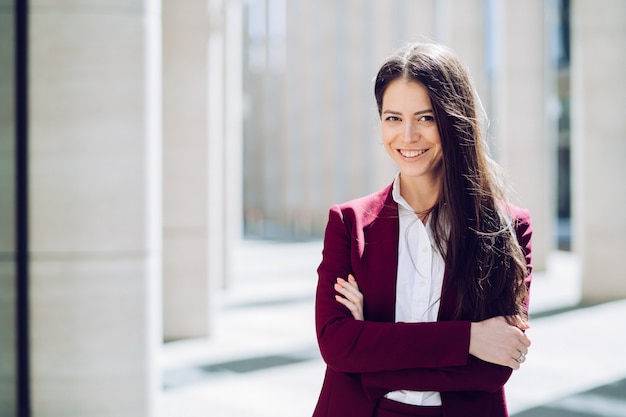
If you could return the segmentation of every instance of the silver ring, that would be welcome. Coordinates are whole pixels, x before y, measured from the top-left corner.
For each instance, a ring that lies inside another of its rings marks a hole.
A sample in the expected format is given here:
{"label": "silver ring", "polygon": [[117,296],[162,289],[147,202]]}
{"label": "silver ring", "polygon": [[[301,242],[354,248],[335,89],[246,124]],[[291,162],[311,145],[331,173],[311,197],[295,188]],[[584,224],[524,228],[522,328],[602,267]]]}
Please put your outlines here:
{"label": "silver ring", "polygon": [[520,364],[524,362],[526,357],[524,353],[520,352],[520,354],[518,358],[515,360]]}

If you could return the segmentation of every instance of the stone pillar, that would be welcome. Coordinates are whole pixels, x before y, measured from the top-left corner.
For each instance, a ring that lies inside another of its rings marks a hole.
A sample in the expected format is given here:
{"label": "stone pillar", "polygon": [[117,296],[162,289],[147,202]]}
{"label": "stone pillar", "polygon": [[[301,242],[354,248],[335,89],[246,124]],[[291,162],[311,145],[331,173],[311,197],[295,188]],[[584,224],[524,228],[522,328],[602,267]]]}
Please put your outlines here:
{"label": "stone pillar", "polygon": [[474,83],[482,100],[486,99],[488,92],[485,53],[485,13],[484,6],[485,0],[438,0],[435,4],[436,37],[437,41],[452,48],[469,70]]}
{"label": "stone pillar", "polygon": [[209,288],[208,243],[209,236],[208,213],[209,204],[208,187],[209,178],[208,129],[208,89],[207,85],[209,21],[206,0],[164,0],[163,5],[163,198],[163,314],[164,334],[165,340],[208,336],[211,326],[210,308],[212,295]]}
{"label": "stone pillar", "polygon": [[225,151],[224,161],[225,165],[225,174],[223,178],[225,184],[224,203],[225,207],[224,224],[225,242],[224,247],[225,253],[223,258],[224,266],[224,277],[223,286],[228,287],[233,283],[232,268],[234,257],[233,249],[243,237],[243,113],[244,109],[243,92],[243,41],[244,35],[243,2],[235,1],[230,1],[225,3],[224,18],[225,41],[224,61],[227,70],[225,74],[224,93],[225,125],[224,129]]}
{"label": "stone pillar", "polygon": [[207,211],[209,231],[208,250],[210,286],[216,291],[226,286],[226,259],[227,255],[226,224],[226,213],[225,195],[229,190],[226,185],[227,169],[226,157],[227,153],[226,124],[226,101],[225,97],[227,74],[224,59],[225,53],[225,0],[209,0],[207,4],[209,21],[207,82],[208,94],[208,198],[210,203]]}
{"label": "stone pillar", "polygon": [[582,297],[588,301],[601,301],[626,297],[626,276],[622,258],[626,252],[626,194],[622,183],[626,175],[626,118],[623,114],[626,104],[626,82],[624,75],[626,68],[626,3],[620,0],[602,0],[594,2],[574,0],[572,6],[571,118],[572,122],[573,213],[574,225],[573,236],[574,250],[582,260]]}
{"label": "stone pillar", "polygon": [[160,4],[157,0],[121,1],[105,5],[95,0],[68,3],[61,0],[31,0],[30,5],[29,128],[30,204],[30,355],[32,415],[39,417],[75,417],[92,416],[141,417],[154,415],[161,384],[157,362],[161,341],[161,233],[160,110],[161,106],[160,41]]}
{"label": "stone pillar", "polygon": [[546,44],[544,25],[544,2],[540,0],[517,1],[519,2],[499,1],[491,2],[494,8],[491,12],[497,26],[492,35],[491,55],[493,76],[493,91],[490,115],[495,144],[492,148],[495,158],[503,167],[514,189],[515,203],[530,210],[533,227],[533,265],[536,270],[545,270],[547,254],[555,248],[556,165],[556,130],[550,133],[547,127],[551,124],[546,111],[547,94],[550,86],[546,81],[547,73]]}
{"label": "stone pillar", "polygon": [[15,201],[16,166],[15,161],[16,150],[15,107],[15,40],[14,31],[15,11],[13,6],[0,1],[0,53],[0,196],[0,266],[0,330],[0,390],[0,417],[10,417],[17,414],[16,403],[16,388],[17,384],[16,365],[17,356],[16,301],[16,233],[15,226],[16,222]]}

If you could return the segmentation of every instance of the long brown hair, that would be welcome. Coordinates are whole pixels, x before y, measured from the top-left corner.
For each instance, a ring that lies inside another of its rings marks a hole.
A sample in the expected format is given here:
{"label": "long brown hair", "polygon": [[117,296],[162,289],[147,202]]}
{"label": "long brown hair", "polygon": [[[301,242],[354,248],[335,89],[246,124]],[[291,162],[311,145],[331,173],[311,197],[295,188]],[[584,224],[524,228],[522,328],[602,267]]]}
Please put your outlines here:
{"label": "long brown hair", "polygon": [[486,139],[487,120],[466,68],[449,48],[429,43],[419,43],[411,45],[386,61],[380,69],[375,80],[375,95],[380,116],[385,91],[391,82],[400,78],[421,83],[429,93],[442,144],[443,156],[443,169],[439,199],[431,213],[431,224],[436,245],[444,256],[447,276],[445,291],[456,287],[458,299],[456,318],[480,320],[499,315],[511,316],[526,313],[523,304],[527,289],[524,283],[527,272],[524,254],[517,241],[513,221],[505,205],[507,190],[498,167],[489,155]]}

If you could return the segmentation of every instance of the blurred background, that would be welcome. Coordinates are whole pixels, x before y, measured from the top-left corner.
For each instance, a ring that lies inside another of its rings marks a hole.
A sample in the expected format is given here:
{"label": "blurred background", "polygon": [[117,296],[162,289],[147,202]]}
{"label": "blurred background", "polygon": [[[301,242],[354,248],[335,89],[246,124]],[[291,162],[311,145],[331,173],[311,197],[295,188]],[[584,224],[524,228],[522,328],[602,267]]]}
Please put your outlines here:
{"label": "blurred background", "polygon": [[620,0],[0,0],[0,416],[139,416],[286,417],[311,416],[325,369],[317,350],[313,324],[313,299],[328,208],[333,204],[373,192],[390,183],[397,171],[380,144],[372,81],[382,60],[410,41],[431,40],[451,46],[467,65],[491,121],[489,147],[515,189],[514,203],[529,208],[533,218],[534,279],[531,303],[533,349],[528,361],[506,386],[514,416],[626,416],[626,331],[626,276],[621,260],[626,252],[626,195],[621,184],[626,174],[626,3]]}

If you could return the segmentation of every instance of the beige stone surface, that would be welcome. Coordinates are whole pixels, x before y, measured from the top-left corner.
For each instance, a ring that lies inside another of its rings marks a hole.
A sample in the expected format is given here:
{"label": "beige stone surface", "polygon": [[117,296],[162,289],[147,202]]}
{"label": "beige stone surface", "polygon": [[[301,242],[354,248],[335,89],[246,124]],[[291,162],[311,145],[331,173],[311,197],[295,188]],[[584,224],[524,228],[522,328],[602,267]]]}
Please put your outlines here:
{"label": "beige stone surface", "polygon": [[32,263],[31,296],[31,387],[34,415],[65,415],[69,416],[100,415],[140,416],[145,414],[149,400],[146,379],[152,365],[148,352],[150,322],[147,292],[149,275],[148,264],[140,257],[121,260],[99,259],[85,260],[68,259],[40,260]]}
{"label": "beige stone surface", "polygon": [[164,2],[163,7],[163,223],[163,326],[165,339],[205,337],[210,333],[209,307],[210,303],[208,255],[209,224],[208,211],[210,198],[208,189],[210,168],[208,164],[209,157],[208,84],[208,64],[209,20],[206,1],[197,0],[181,2]]}
{"label": "beige stone surface", "polygon": [[165,232],[164,237],[163,250],[166,257],[163,266],[163,327],[165,340],[179,339],[209,336],[212,327],[211,306],[216,295],[212,292],[208,272],[208,262],[207,233],[184,233],[178,234]]}
{"label": "beige stone surface", "polygon": [[16,305],[15,236],[15,119],[14,40],[14,5],[9,1],[0,1],[0,330],[0,389],[0,417],[12,417],[15,411],[16,391],[16,315]]}
{"label": "beige stone surface", "polygon": [[14,44],[14,19],[13,10],[9,8],[3,9],[0,4],[0,196],[0,246],[0,253],[11,253],[14,249],[14,229],[15,207],[14,203],[15,189],[15,101]]}
{"label": "beige stone surface", "polygon": [[16,363],[17,357],[16,344],[17,334],[15,313],[16,309],[15,266],[13,260],[6,260],[2,259],[0,262],[0,327],[2,330],[0,333],[0,417],[10,417],[15,409],[16,393]]}
{"label": "beige stone surface", "polygon": [[31,233],[30,242],[32,252],[141,251],[145,249],[146,173],[147,167],[144,155],[148,142],[144,117],[146,106],[143,20],[140,15],[106,15],[34,8],[31,13],[30,78],[30,181],[29,188],[32,210],[30,214]]}
{"label": "beige stone surface", "polygon": [[153,48],[161,43],[158,37],[159,17],[147,2],[101,2],[33,1],[29,13],[29,196],[30,281],[29,286],[30,320],[30,386],[33,415],[48,417],[99,416],[141,417],[151,415],[159,384],[154,368],[161,341],[160,318],[160,252],[161,242],[159,201],[161,182],[157,158],[160,153],[160,130],[154,130],[160,111],[160,64]]}
{"label": "beige stone surface", "polygon": [[626,119],[622,114],[626,104],[626,82],[623,75],[626,64],[626,3],[616,0],[604,0],[594,4],[583,1],[573,1],[572,6],[572,115],[573,188],[575,225],[574,232],[574,247],[582,260],[583,298],[590,300],[605,300],[626,297],[626,274],[621,261],[626,250],[626,220],[623,214],[626,209],[626,194],[621,183],[626,176],[626,140]]}
{"label": "beige stone surface", "polygon": [[513,202],[530,210],[533,227],[533,265],[536,270],[545,270],[548,253],[555,248],[556,240],[553,236],[554,232],[556,172],[554,168],[557,161],[555,147],[556,130],[548,133],[549,115],[546,110],[549,94],[546,69],[547,46],[544,24],[545,3],[540,0],[519,2],[500,2],[499,31],[494,34],[495,53],[498,57],[494,76],[493,99],[491,111],[493,151],[496,160],[502,165],[514,191]]}

